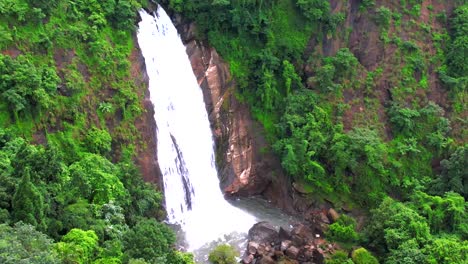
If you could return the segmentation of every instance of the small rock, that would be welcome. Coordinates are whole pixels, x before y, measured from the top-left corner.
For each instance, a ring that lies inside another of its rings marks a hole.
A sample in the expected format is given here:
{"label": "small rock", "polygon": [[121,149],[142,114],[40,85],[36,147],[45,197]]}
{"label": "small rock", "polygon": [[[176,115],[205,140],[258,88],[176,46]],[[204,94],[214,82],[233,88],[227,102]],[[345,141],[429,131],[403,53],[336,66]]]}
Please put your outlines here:
{"label": "small rock", "polygon": [[280,246],[281,251],[284,251],[291,246],[292,242],[293,241],[287,240],[281,242],[281,248]]}
{"label": "small rock", "polygon": [[327,224],[330,224],[330,221],[327,215],[323,212],[321,212],[320,215],[320,222]]}
{"label": "small rock", "polygon": [[244,258],[242,260],[244,264],[250,264],[253,262],[254,258],[254,257],[251,253],[250,255],[244,256]]}
{"label": "small rock", "polygon": [[285,253],[286,253],[287,256],[293,259],[296,259],[297,258],[299,253],[299,249],[297,247],[293,246],[292,246],[288,248]]}
{"label": "small rock", "polygon": [[257,255],[262,256],[267,255],[266,247],[265,244],[259,244],[258,248],[257,249]]}
{"label": "small rock", "polygon": [[259,246],[259,244],[255,242],[251,241],[248,244],[248,253],[250,254],[254,254],[256,253]]}
{"label": "small rock", "polygon": [[313,237],[312,232],[312,230],[308,227],[302,224],[297,224],[291,231],[292,236],[296,235],[304,239],[310,239]]}
{"label": "small rock", "polygon": [[316,248],[318,249],[314,251],[314,254],[313,259],[315,263],[323,263],[325,258],[323,250],[320,249],[320,248]]}
{"label": "small rock", "polygon": [[276,262],[269,256],[263,256],[258,263],[261,264],[275,264]]}
{"label": "small rock", "polygon": [[291,236],[289,232],[282,227],[280,227],[279,232],[279,236],[280,240],[290,240],[291,238]]}
{"label": "small rock", "polygon": [[294,245],[300,247],[306,243],[305,239],[303,238],[298,235],[293,235],[291,239],[293,244]]}
{"label": "small rock", "polygon": [[284,255],[283,251],[277,250],[274,252],[274,257],[275,255],[277,259],[282,258]]}
{"label": "small rock", "polygon": [[328,212],[328,215],[330,219],[332,222],[336,222],[340,216],[333,208],[330,208]]}
{"label": "small rock", "polygon": [[304,250],[303,255],[304,255],[304,259],[307,261],[312,259],[313,258],[314,250],[313,248],[306,248],[308,249]]}

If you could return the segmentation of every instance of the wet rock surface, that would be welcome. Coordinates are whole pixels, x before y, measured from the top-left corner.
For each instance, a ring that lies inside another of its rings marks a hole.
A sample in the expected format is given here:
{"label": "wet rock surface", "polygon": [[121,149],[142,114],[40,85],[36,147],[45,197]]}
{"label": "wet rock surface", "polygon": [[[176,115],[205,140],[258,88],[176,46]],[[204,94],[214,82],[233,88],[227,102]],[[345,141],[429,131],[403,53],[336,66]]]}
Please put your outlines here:
{"label": "wet rock surface", "polygon": [[[254,225],[249,231],[249,242],[245,252],[242,258],[242,263],[246,264],[277,263],[295,263],[299,264],[314,263],[320,264],[324,262],[325,257],[334,253],[337,249],[337,245],[326,242],[319,233],[317,227],[304,224],[295,224],[290,232],[282,228],[281,231],[277,230],[268,222],[261,222]],[[291,237],[291,240],[285,239],[285,237]]]}

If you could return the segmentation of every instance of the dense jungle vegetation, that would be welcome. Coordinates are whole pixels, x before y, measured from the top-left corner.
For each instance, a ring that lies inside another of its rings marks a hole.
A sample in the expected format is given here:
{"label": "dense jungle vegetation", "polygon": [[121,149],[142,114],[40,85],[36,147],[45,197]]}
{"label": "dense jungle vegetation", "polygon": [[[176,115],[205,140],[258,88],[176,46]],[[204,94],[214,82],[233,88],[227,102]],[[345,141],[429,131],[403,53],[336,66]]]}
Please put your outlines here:
{"label": "dense jungle vegetation", "polygon": [[[365,0],[348,1],[296,0],[292,1],[228,0],[170,0],[164,2],[174,11],[197,23],[199,37],[211,43],[227,62],[238,86],[238,98],[247,103],[256,119],[262,123],[272,149],[281,159],[282,165],[292,181],[310,193],[310,199],[327,200],[337,207],[343,206],[369,211],[369,219],[357,233],[357,221],[345,215],[330,227],[327,233],[328,239],[339,242],[344,249],[326,262],[335,263],[466,263],[468,259],[468,217],[466,210],[468,191],[467,99],[468,5],[466,1],[434,1],[412,0],[390,1]],[[351,249],[357,246],[366,247],[349,254]],[[372,59],[371,54],[377,54],[377,59]]]}
{"label": "dense jungle vegetation", "polygon": [[[228,63],[238,86],[238,97],[249,105],[254,117],[262,123],[273,151],[281,158],[282,166],[292,180],[311,193],[310,199],[327,200],[333,203],[370,212],[368,221],[358,231],[356,220],[346,215],[331,225],[327,234],[328,239],[339,242],[343,249],[330,258],[326,263],[466,263],[468,251],[468,219],[466,201],[468,195],[467,94],[468,5],[467,1],[292,0],[167,0],[162,2],[172,10],[197,23],[199,37],[208,40]],[[144,112],[141,103],[145,87],[133,79],[131,57],[135,47],[134,35],[138,8],[148,5],[147,1],[127,0],[0,0],[0,263],[192,263],[191,256],[174,250],[175,235],[162,222],[161,195],[152,184],[144,183],[133,160],[137,149],[145,147],[134,123]],[[376,32],[379,50],[393,50],[371,64],[364,53],[373,52],[350,44],[353,31],[368,30],[361,40],[371,39]],[[371,26],[360,30],[356,16]],[[365,247],[350,253],[355,246]],[[354,9],[346,9],[351,2]],[[419,18],[427,14],[427,21]]]}
{"label": "dense jungle vegetation", "polygon": [[161,206],[162,196],[154,185],[144,182],[133,160],[136,150],[145,146],[135,126],[135,121],[142,113],[142,97],[146,87],[135,81],[131,74],[131,55],[134,50],[137,12],[143,3],[131,0],[42,0],[0,0],[0,263],[193,263],[191,255],[174,250],[175,236],[171,229],[157,220],[165,217]]}

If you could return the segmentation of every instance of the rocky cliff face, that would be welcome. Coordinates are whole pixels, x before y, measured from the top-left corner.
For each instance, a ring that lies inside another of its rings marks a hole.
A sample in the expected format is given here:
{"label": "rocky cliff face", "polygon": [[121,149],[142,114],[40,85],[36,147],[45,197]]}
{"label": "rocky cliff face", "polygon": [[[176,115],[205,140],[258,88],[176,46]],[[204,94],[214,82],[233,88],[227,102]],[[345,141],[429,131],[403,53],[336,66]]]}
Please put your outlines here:
{"label": "rocky cliff face", "polygon": [[[163,190],[162,185],[162,177],[157,159],[156,129],[156,125],[154,117],[154,109],[149,96],[149,90],[146,88],[144,94],[139,95],[143,99],[142,104],[142,109],[144,109],[144,113],[136,120],[135,125],[137,129],[141,132],[141,136],[144,143],[144,147],[139,146],[138,144],[136,162],[138,165],[145,181],[155,183],[159,185],[161,190]],[[135,49],[132,54],[130,59],[132,63],[131,75],[139,87],[148,87],[148,77],[146,73],[146,69],[143,57],[139,49]]]}
{"label": "rocky cliff face", "polygon": [[217,164],[221,180],[221,187],[228,196],[241,196],[262,195],[280,207],[292,211],[287,178],[283,173],[278,159],[270,153],[265,153],[261,150],[269,148],[262,135],[262,128],[251,116],[248,106],[237,99],[235,95],[235,81],[231,78],[228,66],[220,57],[215,49],[203,42],[196,40],[194,34],[196,27],[192,24],[182,23],[180,18],[176,18],[176,24],[187,49],[194,73],[203,91],[205,101],[215,139]]}

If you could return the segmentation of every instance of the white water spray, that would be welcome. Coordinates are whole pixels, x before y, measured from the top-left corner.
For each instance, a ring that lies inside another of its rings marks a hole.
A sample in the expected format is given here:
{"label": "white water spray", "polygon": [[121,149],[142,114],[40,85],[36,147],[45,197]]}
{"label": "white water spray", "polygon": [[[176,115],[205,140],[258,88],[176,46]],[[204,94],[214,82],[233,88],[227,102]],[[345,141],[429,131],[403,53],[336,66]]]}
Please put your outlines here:
{"label": "white water spray", "polygon": [[189,250],[195,250],[212,241],[234,232],[246,232],[256,222],[254,217],[234,207],[225,200],[219,186],[219,182],[215,165],[214,146],[212,135],[202,93],[193,72],[184,46],[175,28],[170,19],[162,8],[158,7],[155,17],[141,9],[140,13],[142,20],[139,24],[138,37],[138,42],[145,60],[146,68],[149,78],[149,87],[151,100],[154,106],[157,129],[157,154],[160,167],[163,175],[167,213],[169,222],[180,224],[185,233],[185,237],[189,245]]}

